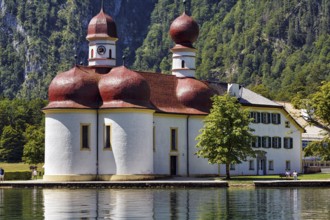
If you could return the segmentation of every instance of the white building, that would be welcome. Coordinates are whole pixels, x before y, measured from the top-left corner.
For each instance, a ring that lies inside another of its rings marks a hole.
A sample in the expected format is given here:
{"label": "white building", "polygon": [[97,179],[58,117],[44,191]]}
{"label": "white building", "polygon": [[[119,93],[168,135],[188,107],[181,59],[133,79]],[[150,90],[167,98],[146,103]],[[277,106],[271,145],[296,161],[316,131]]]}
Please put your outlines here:
{"label": "white building", "polygon": [[189,16],[184,13],[173,21],[170,28],[170,34],[176,45],[172,49],[173,54],[172,75],[129,70],[124,66],[116,67],[116,41],[118,40],[115,23],[111,17],[102,11],[91,20],[88,29],[87,39],[89,43],[89,66],[76,66],[66,72],[58,74],[53,80],[49,88],[49,103],[43,110],[45,114],[45,180],[77,181],[82,180],[119,180],[152,179],[160,175],[170,175],[191,176],[224,174],[225,166],[209,165],[207,160],[196,156],[196,137],[203,125],[203,119],[208,114],[211,107],[210,97],[216,94],[223,94],[228,91],[233,95],[237,96],[242,104],[250,109],[255,121],[252,125],[258,140],[253,144],[256,149],[265,151],[262,155],[241,164],[232,166],[232,174],[267,174],[282,173],[287,169],[301,171],[301,134],[303,130],[290,116],[282,106],[236,84],[216,83],[205,82],[195,79],[195,58],[196,50],[192,45],[198,37],[199,31],[197,23]]}

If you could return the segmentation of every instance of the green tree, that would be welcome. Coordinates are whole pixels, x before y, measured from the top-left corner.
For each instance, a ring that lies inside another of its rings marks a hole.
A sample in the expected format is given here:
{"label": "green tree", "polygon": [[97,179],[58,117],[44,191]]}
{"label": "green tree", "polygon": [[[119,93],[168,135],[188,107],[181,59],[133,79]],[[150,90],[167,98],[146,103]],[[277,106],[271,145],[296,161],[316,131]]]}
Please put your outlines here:
{"label": "green tree", "polygon": [[230,179],[230,169],[229,171],[230,164],[237,164],[243,162],[248,157],[255,157],[255,152],[250,145],[253,137],[252,132],[253,131],[249,126],[250,120],[249,115],[249,111],[242,108],[235,97],[232,97],[227,94],[223,96],[215,96],[212,98],[213,104],[209,115],[204,118],[204,125],[196,139],[198,141],[197,146],[198,150],[196,154],[199,157],[207,158],[209,163],[214,164],[226,164],[226,179]]}
{"label": "green tree", "polygon": [[1,137],[0,142],[0,158],[2,161],[11,162],[20,162],[22,157],[23,149],[23,138],[20,132],[19,132],[10,126],[9,125],[4,127]]}
{"label": "green tree", "polygon": [[320,157],[321,160],[325,161],[329,161],[330,159],[330,138],[324,138],[323,140],[319,141],[315,141],[310,143],[304,150],[305,156],[316,156]]}
{"label": "green tree", "polygon": [[299,93],[292,101],[292,102],[296,108],[303,109],[305,110],[305,114],[303,115],[304,119],[308,121],[312,125],[322,128],[324,131],[324,136],[323,140],[310,143],[304,150],[307,156],[320,156],[324,160],[330,160],[330,82],[326,82],[321,86],[320,86],[317,92],[307,97],[307,99],[303,99]]}
{"label": "green tree", "polygon": [[28,126],[25,132],[24,131],[24,135],[26,142],[24,146],[23,155],[22,159],[24,163],[30,164],[34,164],[35,165],[39,163],[43,163],[44,161],[44,127]]}

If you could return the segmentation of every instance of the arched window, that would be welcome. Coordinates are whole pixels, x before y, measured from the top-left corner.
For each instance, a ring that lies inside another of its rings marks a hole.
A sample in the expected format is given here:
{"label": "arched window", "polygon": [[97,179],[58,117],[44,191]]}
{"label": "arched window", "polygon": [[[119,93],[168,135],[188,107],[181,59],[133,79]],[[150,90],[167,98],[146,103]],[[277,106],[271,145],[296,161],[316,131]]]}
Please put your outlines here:
{"label": "arched window", "polygon": [[109,59],[112,59],[112,51],[113,50],[109,49]]}
{"label": "arched window", "polygon": [[183,59],[181,62],[181,68],[185,68],[185,61]]}
{"label": "arched window", "polygon": [[91,58],[95,57],[94,56],[94,50],[92,48],[91,53]]}

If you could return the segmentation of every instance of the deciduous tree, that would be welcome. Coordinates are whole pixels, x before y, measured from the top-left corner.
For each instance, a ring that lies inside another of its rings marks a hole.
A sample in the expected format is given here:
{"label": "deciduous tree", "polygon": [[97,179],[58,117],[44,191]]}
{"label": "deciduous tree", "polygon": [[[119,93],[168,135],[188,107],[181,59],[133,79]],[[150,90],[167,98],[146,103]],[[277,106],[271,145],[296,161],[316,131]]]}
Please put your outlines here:
{"label": "deciduous tree", "polygon": [[304,116],[303,114],[304,119],[308,121],[312,125],[322,128],[324,131],[324,137],[322,141],[316,141],[309,144],[304,150],[307,156],[318,156],[325,160],[330,160],[330,82],[324,82],[322,86],[321,85],[316,93],[312,94],[305,99],[298,94],[292,101],[296,108],[304,109]]}
{"label": "deciduous tree", "polygon": [[22,161],[28,164],[33,164],[35,165],[39,163],[43,163],[44,161],[44,127],[28,126],[25,132],[24,131],[24,136],[26,140],[26,144],[24,146]]}
{"label": "deciduous tree", "polygon": [[207,158],[209,163],[214,164],[226,164],[226,178],[230,180],[230,173],[229,168],[230,164],[237,164],[243,162],[248,157],[255,157],[255,152],[250,145],[253,137],[252,132],[253,130],[249,127],[250,119],[248,110],[244,110],[238,102],[236,98],[228,95],[222,96],[214,96],[212,99],[213,105],[209,115],[205,117],[204,125],[196,139],[198,141],[197,146],[198,150],[196,154],[200,157]]}

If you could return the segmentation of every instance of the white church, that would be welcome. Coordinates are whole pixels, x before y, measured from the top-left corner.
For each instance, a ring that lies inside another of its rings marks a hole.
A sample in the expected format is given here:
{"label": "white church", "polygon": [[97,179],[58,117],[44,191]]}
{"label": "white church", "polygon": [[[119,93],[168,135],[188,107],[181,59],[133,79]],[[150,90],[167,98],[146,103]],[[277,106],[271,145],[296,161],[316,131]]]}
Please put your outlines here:
{"label": "white church", "polygon": [[210,97],[217,94],[222,95],[228,92],[237,98],[244,108],[249,108],[254,121],[251,125],[257,140],[251,144],[253,148],[264,151],[256,158],[251,158],[241,164],[232,164],[231,175],[262,175],[282,173],[286,170],[302,172],[301,153],[301,135],[304,130],[288,113],[283,106],[236,84],[204,82],[195,78],[195,58],[197,50],[192,45],[198,39],[199,29],[198,24],[184,12],[172,22],[169,32],[175,44],[172,50],[172,75],[131,70],[123,66],[116,66],[116,43],[118,39],[115,21],[102,10],[88,24],[87,38],[89,42],[89,53],[88,66],[75,66],[71,69],[56,76],[49,86],[49,104],[42,110],[45,114],[45,181],[127,180],[141,180],[152,179],[162,176],[203,176],[225,174],[225,165],[210,165],[207,160],[196,156],[196,137],[203,126],[203,119],[209,113],[211,106]]}

